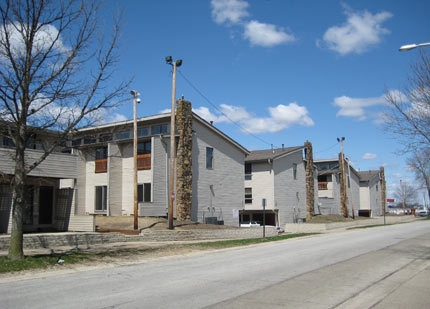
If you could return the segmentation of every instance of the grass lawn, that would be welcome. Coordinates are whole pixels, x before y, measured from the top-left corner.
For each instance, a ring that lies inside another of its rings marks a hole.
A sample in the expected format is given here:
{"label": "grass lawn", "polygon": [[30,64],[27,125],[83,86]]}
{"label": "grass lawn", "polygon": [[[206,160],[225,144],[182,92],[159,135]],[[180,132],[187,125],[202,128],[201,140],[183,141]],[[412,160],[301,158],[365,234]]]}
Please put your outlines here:
{"label": "grass lawn", "polygon": [[59,258],[63,259],[65,264],[75,264],[86,263],[104,260],[112,260],[124,258],[130,258],[137,255],[142,255],[150,253],[157,253],[163,255],[173,255],[179,252],[198,250],[218,249],[249,245],[283,240],[293,238],[306,236],[315,234],[309,233],[304,233],[300,234],[291,234],[260,238],[245,239],[203,242],[188,244],[179,244],[171,245],[159,248],[143,249],[135,248],[112,250],[107,249],[103,252],[91,253],[85,253],[77,251],[73,251],[62,255],[58,254],[27,256],[22,260],[16,261],[11,261],[5,256],[0,256],[0,273],[4,273],[37,269],[46,269],[61,266],[58,263]]}

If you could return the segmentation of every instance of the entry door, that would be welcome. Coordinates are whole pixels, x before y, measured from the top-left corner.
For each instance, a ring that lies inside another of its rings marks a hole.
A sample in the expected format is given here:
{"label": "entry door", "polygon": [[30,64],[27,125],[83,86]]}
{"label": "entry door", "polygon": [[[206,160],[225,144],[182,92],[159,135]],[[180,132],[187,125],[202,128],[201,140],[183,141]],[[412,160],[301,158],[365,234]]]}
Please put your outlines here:
{"label": "entry door", "polygon": [[53,187],[47,186],[41,186],[39,189],[39,224],[52,224],[53,210]]}

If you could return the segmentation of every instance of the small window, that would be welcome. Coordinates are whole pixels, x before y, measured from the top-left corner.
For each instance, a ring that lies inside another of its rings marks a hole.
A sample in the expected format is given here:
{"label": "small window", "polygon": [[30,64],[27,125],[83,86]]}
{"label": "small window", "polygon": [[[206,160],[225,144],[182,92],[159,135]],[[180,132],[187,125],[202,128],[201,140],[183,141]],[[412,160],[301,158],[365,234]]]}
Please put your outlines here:
{"label": "small window", "polygon": [[94,137],[85,137],[84,140],[84,144],[93,144],[97,142],[97,139]]}
{"label": "small window", "polygon": [[151,152],[151,141],[146,141],[144,142],[139,142],[137,146],[137,151],[138,155],[143,154],[150,154]]}
{"label": "small window", "polygon": [[151,202],[151,183],[146,183],[142,184],[139,184],[138,187],[138,202]]}
{"label": "small window", "polygon": [[168,133],[168,126],[167,124],[164,124],[160,125],[155,125],[151,126],[151,131],[152,135],[159,134],[164,134]]}
{"label": "small window", "polygon": [[143,128],[138,128],[137,131],[137,136],[140,137],[147,136],[149,135],[149,131],[147,127],[141,127]]}
{"label": "small window", "polygon": [[98,147],[100,148],[96,148],[96,160],[103,159],[107,159],[107,147]]}
{"label": "small window", "polygon": [[293,179],[296,180],[297,178],[297,164],[295,163],[293,163]]}
{"label": "small window", "polygon": [[4,136],[3,139],[3,146],[11,147],[15,147],[15,143],[14,142],[11,138]]}
{"label": "small window", "polygon": [[82,139],[80,138],[78,139],[76,139],[72,140],[72,146],[80,146],[82,143]]}
{"label": "small window", "polygon": [[113,137],[112,139],[112,134],[102,134],[104,135],[100,135],[99,140],[101,142],[107,142],[112,141]]}
{"label": "small window", "polygon": [[129,139],[130,137],[130,131],[121,131],[123,132],[119,132],[115,134],[115,138],[118,140]]}
{"label": "small window", "polygon": [[212,169],[213,167],[213,148],[209,147],[206,147],[206,168],[208,169]]}
{"label": "small window", "polygon": [[245,204],[252,204],[252,188],[245,188]]}
{"label": "small window", "polygon": [[245,163],[245,180],[252,180],[252,164],[250,163]]}
{"label": "small window", "polygon": [[107,186],[96,186],[95,189],[95,210],[98,211],[106,211],[107,209]]}

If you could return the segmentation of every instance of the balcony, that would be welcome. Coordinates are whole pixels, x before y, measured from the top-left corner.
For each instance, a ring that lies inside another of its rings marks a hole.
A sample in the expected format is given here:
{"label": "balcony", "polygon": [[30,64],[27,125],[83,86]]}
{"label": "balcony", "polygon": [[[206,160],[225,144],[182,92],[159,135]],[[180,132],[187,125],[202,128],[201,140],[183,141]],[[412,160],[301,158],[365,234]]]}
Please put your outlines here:
{"label": "balcony", "polygon": [[318,190],[328,190],[328,182],[318,182]]}
{"label": "balcony", "polygon": [[[29,176],[40,177],[65,178],[69,178],[73,179],[77,177],[77,166],[78,158],[76,155],[70,154],[53,152],[39,165],[29,173]],[[5,174],[13,175],[15,171],[15,149],[7,148],[0,148],[0,171]],[[40,159],[44,152],[40,150],[27,149],[25,152],[25,160],[28,165]]]}
{"label": "balcony", "polygon": [[142,170],[151,169],[151,154],[139,154],[137,157],[137,168],[138,170]]}
{"label": "balcony", "polygon": [[107,158],[105,159],[96,159],[95,162],[95,173],[106,173],[107,171]]}

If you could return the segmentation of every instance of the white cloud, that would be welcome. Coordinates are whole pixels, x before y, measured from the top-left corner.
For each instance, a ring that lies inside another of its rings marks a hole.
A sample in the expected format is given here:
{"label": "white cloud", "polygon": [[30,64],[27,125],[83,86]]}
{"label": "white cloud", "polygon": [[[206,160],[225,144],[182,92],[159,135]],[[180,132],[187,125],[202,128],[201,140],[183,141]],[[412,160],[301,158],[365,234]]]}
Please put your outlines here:
{"label": "white cloud", "polygon": [[257,21],[253,20],[245,24],[244,37],[249,40],[252,45],[256,45],[266,47],[270,47],[290,42],[295,40],[294,36],[286,33],[283,29],[271,24],[261,23]]}
{"label": "white cloud", "polygon": [[377,158],[377,155],[372,153],[365,153],[364,155],[363,153],[362,159],[365,160],[372,160]]}
{"label": "white cloud", "polygon": [[381,40],[382,36],[390,33],[390,31],[382,26],[383,21],[384,22],[393,16],[390,12],[381,12],[376,14],[372,14],[368,11],[360,12],[356,12],[346,11],[347,20],[342,26],[334,26],[328,29],[323,36],[323,40],[325,44],[329,49],[344,55],[351,53],[355,53],[359,54],[365,52],[372,46],[378,44]]}
{"label": "white cloud", "polygon": [[[41,26],[39,25],[37,33],[35,34],[34,41],[32,48],[34,53],[43,53],[47,51],[53,44],[53,47],[57,52],[66,54],[70,51],[63,43],[56,27],[51,25],[45,25]],[[10,49],[14,57],[24,57],[26,52],[25,41],[24,43],[23,35],[26,35],[26,30],[21,28],[19,24],[15,25],[7,24],[3,30],[3,27],[0,31],[0,40],[4,42],[7,33],[10,43]],[[0,55],[5,53],[4,46],[0,46]]]}
{"label": "white cloud", "polygon": [[338,107],[341,109],[337,112],[336,116],[340,116],[357,118],[359,120],[364,120],[367,118],[366,113],[366,109],[373,106],[382,105],[386,103],[385,97],[384,96],[369,98],[353,98],[345,96],[337,97],[333,100],[333,105]]}
{"label": "white cloud", "polygon": [[243,132],[248,133],[261,133],[270,132],[272,133],[281,131],[294,125],[311,126],[315,124],[309,116],[306,107],[297,105],[296,103],[291,103],[287,105],[281,104],[275,107],[269,107],[269,117],[256,117],[248,112],[244,107],[221,104],[218,115],[212,113],[207,107],[201,107],[197,109],[193,109],[193,111],[206,120],[222,123],[236,122],[241,127]]}
{"label": "white cloud", "polygon": [[226,23],[237,24],[241,22],[242,18],[249,16],[247,9],[249,5],[246,1],[238,0],[212,0],[211,3],[213,20],[217,23],[220,24]]}
{"label": "white cloud", "polygon": [[[251,45],[267,47],[271,47],[290,42],[295,40],[295,37],[291,34],[289,34],[282,28],[272,24],[264,23],[255,20],[245,21],[249,14],[247,10],[249,6],[248,2],[241,0],[211,0],[212,16],[213,20],[218,24],[237,25],[243,28],[243,36],[245,39],[250,41]],[[232,32],[231,36],[235,37]]]}

